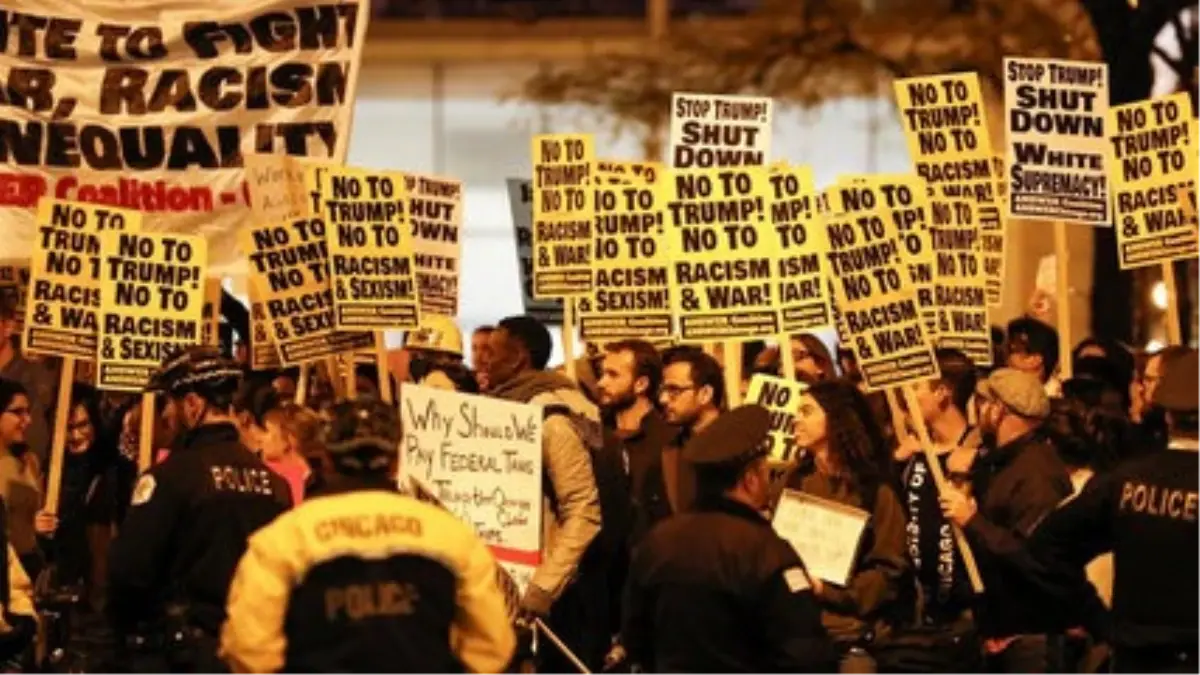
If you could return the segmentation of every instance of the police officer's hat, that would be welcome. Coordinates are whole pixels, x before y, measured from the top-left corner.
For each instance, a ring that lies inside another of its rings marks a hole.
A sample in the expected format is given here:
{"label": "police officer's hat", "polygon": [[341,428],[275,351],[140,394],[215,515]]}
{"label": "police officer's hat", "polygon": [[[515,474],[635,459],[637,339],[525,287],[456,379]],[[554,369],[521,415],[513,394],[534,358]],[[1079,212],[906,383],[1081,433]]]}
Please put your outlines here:
{"label": "police officer's hat", "polygon": [[324,430],[324,443],[329,456],[336,468],[351,473],[376,473],[386,471],[392,459],[396,457],[399,450],[400,426],[398,415],[394,408],[375,399],[369,398],[339,403],[331,410],[331,418]]}
{"label": "police officer's hat", "polygon": [[1154,393],[1153,404],[1170,411],[1191,412],[1200,410],[1200,360],[1196,349],[1187,349],[1173,354],[1165,354],[1160,369],[1163,375]]}
{"label": "police officer's hat", "polygon": [[202,393],[220,391],[235,391],[244,374],[243,368],[223,356],[218,348],[205,345],[193,345],[185,348],[168,357],[151,377],[146,391],[164,393],[174,396],[181,396],[189,392]]}
{"label": "police officer's hat", "polygon": [[683,458],[699,467],[710,466],[715,468],[738,469],[767,454],[769,446],[770,414],[764,407],[757,405],[744,405],[719,416],[712,424],[692,438],[683,449]]}

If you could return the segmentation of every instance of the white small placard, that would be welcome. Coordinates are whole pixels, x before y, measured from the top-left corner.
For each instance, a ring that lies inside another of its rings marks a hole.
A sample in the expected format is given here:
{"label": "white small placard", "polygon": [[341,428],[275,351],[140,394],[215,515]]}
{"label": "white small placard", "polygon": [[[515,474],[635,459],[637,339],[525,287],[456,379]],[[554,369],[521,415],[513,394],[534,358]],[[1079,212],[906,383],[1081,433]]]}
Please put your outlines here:
{"label": "white small placard", "polygon": [[805,565],[810,575],[835,584],[846,586],[854,567],[863,532],[871,515],[865,511],[793,490],[784,490],[772,522],[775,532],[791,544]]}

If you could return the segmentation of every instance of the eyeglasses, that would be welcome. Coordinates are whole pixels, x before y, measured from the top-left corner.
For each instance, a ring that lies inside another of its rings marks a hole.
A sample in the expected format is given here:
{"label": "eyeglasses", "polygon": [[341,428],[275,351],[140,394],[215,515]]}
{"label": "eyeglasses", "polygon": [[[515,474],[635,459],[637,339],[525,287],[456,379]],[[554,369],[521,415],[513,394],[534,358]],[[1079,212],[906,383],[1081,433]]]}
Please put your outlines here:
{"label": "eyeglasses", "polygon": [[660,386],[658,392],[660,396],[670,399],[676,398],[686,392],[693,391],[698,388],[694,385],[686,386],[665,384]]}
{"label": "eyeglasses", "polygon": [[20,417],[32,417],[31,407],[25,406],[23,407],[18,407],[6,409],[3,413],[11,414]]}

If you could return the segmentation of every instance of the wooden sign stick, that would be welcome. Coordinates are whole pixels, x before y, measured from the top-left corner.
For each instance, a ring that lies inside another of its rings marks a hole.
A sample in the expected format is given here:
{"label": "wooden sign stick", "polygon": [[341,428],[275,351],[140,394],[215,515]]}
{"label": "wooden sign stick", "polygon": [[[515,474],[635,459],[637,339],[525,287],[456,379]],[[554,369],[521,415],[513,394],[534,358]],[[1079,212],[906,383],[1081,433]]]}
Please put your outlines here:
{"label": "wooden sign stick", "polygon": [[340,362],[343,368],[340,372],[344,378],[345,385],[346,399],[352,401],[357,398],[357,387],[356,358],[353,350],[350,353],[341,357]]}
{"label": "wooden sign stick", "polygon": [[71,398],[76,361],[75,357],[63,357],[61,367],[54,424],[52,432],[50,461],[46,495],[42,510],[51,515],[57,515],[58,510],[68,425],[72,406]]}
{"label": "wooden sign stick", "polygon": [[577,376],[575,353],[575,318],[576,304],[574,298],[565,298],[564,302],[563,321],[561,329],[561,338],[564,357],[564,366],[567,377],[573,381],[578,381]]}
{"label": "wooden sign stick", "polygon": [[730,409],[741,405],[741,389],[742,375],[741,342],[726,339],[723,343],[726,397]]}
{"label": "wooden sign stick", "polygon": [[307,399],[309,379],[311,375],[310,364],[304,363],[299,366],[297,385],[295,397],[295,401],[299,406],[304,406]]}
{"label": "wooden sign stick", "polygon": [[[928,430],[921,415],[915,413],[911,418],[916,428],[921,447],[939,495],[944,494],[948,486]],[[983,592],[985,588],[972,552],[963,532],[959,527],[952,525],[956,543],[973,589],[977,595]],[[909,410],[914,411],[919,410],[919,403],[911,386],[904,386],[903,390]]]}
{"label": "wooden sign stick", "polygon": [[1060,369],[1061,379],[1066,381],[1072,378],[1072,365],[1070,356],[1072,351],[1071,302],[1069,271],[1069,256],[1067,244],[1067,224],[1060,221],[1054,224],[1056,258],[1057,314],[1057,330],[1059,338]]}
{"label": "wooden sign stick", "polygon": [[155,393],[145,392],[142,394],[139,433],[139,443],[138,466],[140,472],[144,472],[150,468],[153,461],[154,441],[153,437],[155,426]]}
{"label": "wooden sign stick", "polygon": [[791,337],[787,334],[780,334],[778,337],[781,371],[780,376],[790,381],[795,381],[796,377],[796,368],[794,356],[791,347]]}
{"label": "wooden sign stick", "polygon": [[1161,263],[1162,273],[1167,299],[1167,308],[1165,317],[1168,340],[1169,345],[1182,345],[1182,318],[1179,311],[1177,287],[1174,271],[1173,262],[1167,261]]}
{"label": "wooden sign stick", "polygon": [[394,395],[388,359],[388,352],[385,337],[383,331],[375,331],[375,354],[376,368],[378,375],[380,400],[389,405],[394,402]]}
{"label": "wooden sign stick", "polygon": [[333,390],[335,399],[339,400],[345,398],[344,381],[340,373],[339,361],[337,356],[327,356],[324,362],[326,374]]}

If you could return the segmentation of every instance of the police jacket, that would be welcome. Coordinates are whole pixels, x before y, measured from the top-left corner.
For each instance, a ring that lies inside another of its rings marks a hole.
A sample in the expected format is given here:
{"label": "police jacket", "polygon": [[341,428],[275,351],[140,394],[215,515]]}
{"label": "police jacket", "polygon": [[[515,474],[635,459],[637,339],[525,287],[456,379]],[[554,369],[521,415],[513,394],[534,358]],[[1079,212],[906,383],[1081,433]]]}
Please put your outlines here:
{"label": "police jacket", "polygon": [[1048,516],[1033,534],[1028,546],[1037,565],[1035,571],[1059,600],[1068,596],[1081,568],[1098,555],[1112,551],[1115,571],[1112,604],[1112,643],[1118,647],[1139,648],[1196,646],[1200,632],[1196,599],[1200,591],[1198,578],[1200,539],[1197,524],[1200,502],[1197,486],[1200,478],[1196,450],[1173,449],[1127,461],[1108,475],[1094,478],[1076,498]]}
{"label": "police jacket", "polygon": [[138,622],[159,619],[167,603],[181,605],[188,623],[214,636],[222,623],[229,584],[250,535],[287,509],[292,501],[286,481],[271,471],[240,442],[238,430],[230,423],[201,426],[183,435],[166,460],[150,469],[137,480],[128,514],[110,551],[109,579],[112,617],[118,629],[132,630]]}
{"label": "police jacket", "polygon": [[820,610],[803,565],[792,547],[775,534],[769,523],[750,507],[730,500],[701,501],[696,510],[671,517],[652,529],[635,552],[625,595],[621,638],[633,662],[642,665],[647,672],[819,672],[836,670],[835,651],[821,624]]}
{"label": "police jacket", "polygon": [[256,534],[237,569],[229,595],[228,620],[221,631],[221,656],[237,672],[405,672],[497,672],[508,663],[516,642],[496,580],[496,562],[470,527],[442,509],[400,494],[388,480],[338,478],[328,480],[322,491]]}

